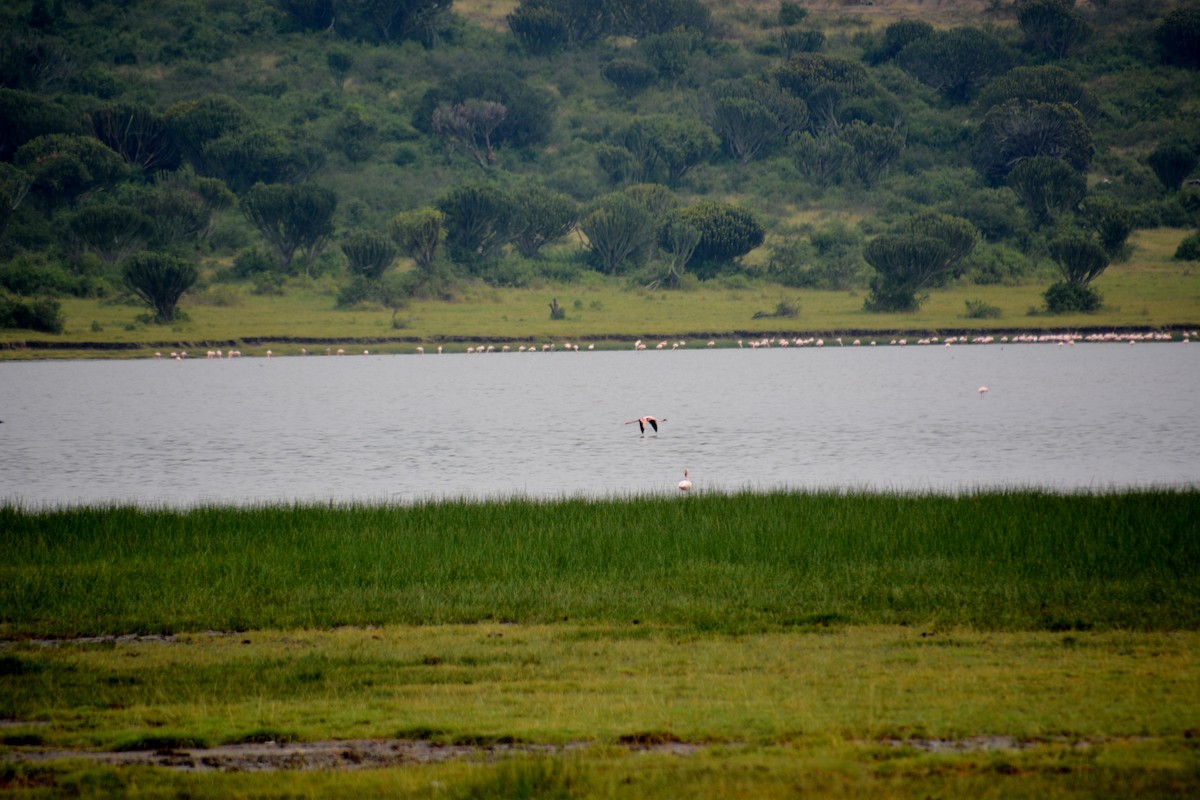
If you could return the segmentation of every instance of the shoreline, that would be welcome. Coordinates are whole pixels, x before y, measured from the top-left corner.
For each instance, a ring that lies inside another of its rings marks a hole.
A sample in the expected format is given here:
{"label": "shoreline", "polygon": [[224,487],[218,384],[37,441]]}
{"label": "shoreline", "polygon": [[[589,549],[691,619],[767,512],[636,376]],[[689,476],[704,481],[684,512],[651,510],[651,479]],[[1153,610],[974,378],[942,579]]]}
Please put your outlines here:
{"label": "shoreline", "polygon": [[[647,331],[636,334],[585,334],[553,338],[597,345],[597,349],[625,349],[637,341],[713,341],[715,346],[733,347],[744,341],[776,340],[780,337],[800,342],[870,337],[894,339],[913,339],[924,344],[954,339],[961,343],[982,343],[1074,340],[1079,341],[1178,341],[1200,336],[1200,323],[1152,325],[1031,326],[989,329],[960,327],[938,328],[863,328],[796,330],[771,333],[750,330],[673,332]],[[397,347],[406,346],[514,344],[547,342],[547,337],[532,336],[510,337],[489,337],[473,335],[424,336],[317,337],[313,336],[249,336],[233,339],[168,339],[140,342],[101,341],[97,340],[61,341],[40,338],[0,342],[0,362],[21,359],[23,354],[46,353],[56,358],[72,352],[120,354],[134,357],[146,351],[252,347],[279,345],[335,347],[343,345]]]}

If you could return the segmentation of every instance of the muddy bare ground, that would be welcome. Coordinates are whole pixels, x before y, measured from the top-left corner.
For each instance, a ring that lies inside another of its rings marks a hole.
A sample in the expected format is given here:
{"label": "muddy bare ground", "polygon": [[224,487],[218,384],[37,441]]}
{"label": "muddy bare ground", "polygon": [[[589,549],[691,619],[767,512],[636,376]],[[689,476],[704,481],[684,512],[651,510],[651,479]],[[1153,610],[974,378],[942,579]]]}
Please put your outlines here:
{"label": "muddy bare ground", "polygon": [[[69,760],[82,760],[110,766],[145,765],[188,771],[213,771],[342,770],[439,763],[447,760],[472,758],[493,759],[522,754],[551,755],[587,748],[589,744],[542,745],[523,743],[503,743],[484,745],[446,745],[417,740],[389,739],[360,739],[293,743],[272,742],[226,745],[202,749],[179,748],[120,752],[16,748],[0,756],[0,760],[32,763]],[[697,752],[704,746],[674,741],[658,741],[647,743],[632,741],[621,743],[632,750],[665,753],[684,756]]]}
{"label": "muddy bare ground", "polygon": [[[136,765],[161,767],[184,771],[258,772],[284,770],[346,770],[432,764],[457,759],[493,760],[516,755],[557,755],[594,746],[583,741],[561,745],[520,743],[470,744],[441,744],[420,740],[398,739],[357,739],[293,743],[269,742],[225,745],[209,748],[175,748],[120,752],[15,748],[0,756],[0,760],[33,763],[80,760],[116,767]],[[879,743],[941,754],[1029,749],[1047,743],[1040,741],[1022,741],[1006,736],[978,736],[962,739],[890,739]],[[681,756],[690,756],[712,745],[683,742],[659,735],[623,737],[618,744],[632,752],[650,752]],[[1088,747],[1092,743],[1075,741],[1073,747]]]}

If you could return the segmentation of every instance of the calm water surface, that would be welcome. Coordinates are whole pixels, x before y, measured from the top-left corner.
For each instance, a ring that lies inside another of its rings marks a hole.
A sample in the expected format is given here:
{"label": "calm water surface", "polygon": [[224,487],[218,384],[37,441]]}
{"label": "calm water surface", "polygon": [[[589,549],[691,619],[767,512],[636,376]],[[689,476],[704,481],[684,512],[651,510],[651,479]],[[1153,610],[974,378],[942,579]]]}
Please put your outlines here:
{"label": "calm water surface", "polygon": [[[126,502],[157,505],[329,501],[406,502],[452,496],[480,497],[594,495],[671,492],[687,466],[698,492],[777,488],[952,492],[986,487],[1036,487],[1071,491],[1143,486],[1200,486],[1200,344],[998,345],[522,353],[171,360],[0,362],[0,501],[30,506]],[[656,436],[624,423],[645,413],[667,419]]]}

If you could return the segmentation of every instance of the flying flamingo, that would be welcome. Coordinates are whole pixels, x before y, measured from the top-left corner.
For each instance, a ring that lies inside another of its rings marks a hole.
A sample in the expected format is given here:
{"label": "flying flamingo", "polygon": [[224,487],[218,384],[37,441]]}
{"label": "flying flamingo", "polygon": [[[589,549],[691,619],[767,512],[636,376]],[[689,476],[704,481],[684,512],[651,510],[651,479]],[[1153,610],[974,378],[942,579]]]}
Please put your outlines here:
{"label": "flying flamingo", "polygon": [[[640,430],[644,434],[647,424],[651,427],[656,434],[658,430],[658,423],[660,420],[652,416],[644,416],[634,420],[628,421],[623,424],[632,424],[636,422],[639,426]],[[667,421],[664,417],[661,421]]]}
{"label": "flying flamingo", "polygon": [[691,481],[688,476],[688,471],[685,467],[684,474],[684,479],[680,481],[677,485],[680,490],[686,493],[690,492],[693,486]]}

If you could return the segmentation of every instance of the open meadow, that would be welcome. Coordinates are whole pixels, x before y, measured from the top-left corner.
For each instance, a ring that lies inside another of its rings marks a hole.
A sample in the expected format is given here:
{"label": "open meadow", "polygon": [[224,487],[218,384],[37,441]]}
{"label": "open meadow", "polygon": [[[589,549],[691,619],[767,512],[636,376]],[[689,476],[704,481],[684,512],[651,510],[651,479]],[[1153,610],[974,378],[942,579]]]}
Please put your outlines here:
{"label": "open meadow", "polygon": [[[563,285],[548,284],[538,289],[467,288],[456,301],[417,300],[399,311],[393,327],[392,311],[376,306],[349,310],[336,308],[334,284],[303,280],[284,296],[255,295],[245,286],[221,285],[184,299],[182,306],[188,318],[170,326],[138,323],[139,308],[92,299],[63,299],[67,327],[56,336],[0,330],[0,358],[144,356],[165,348],[239,347],[245,355],[294,354],[314,343],[359,343],[376,352],[414,352],[416,347],[443,343],[451,352],[479,344],[587,341],[598,347],[627,347],[636,339],[704,337],[724,346],[736,346],[736,339],[757,336],[857,333],[927,333],[953,331],[1133,330],[1192,329],[1200,325],[1200,273],[1170,258],[1181,231],[1165,229],[1136,232],[1131,262],[1110,267],[1094,284],[1106,300],[1100,312],[1050,315],[1040,311],[1045,284],[995,285],[954,285],[934,290],[919,311],[907,314],[875,314],[864,312],[862,293],[796,289],[753,281],[740,288],[700,285],[685,291],[652,291],[594,278]],[[967,318],[967,301],[981,302],[998,309],[998,317]],[[565,318],[551,321],[547,306],[555,299],[565,311]],[[795,316],[776,316],[781,302],[796,310]],[[22,346],[31,339],[42,343],[34,348]]]}
{"label": "open meadow", "polygon": [[1,786],[10,796],[135,796],[680,797],[957,797],[1188,796],[1200,788],[1197,712],[1200,707],[1200,544],[1193,534],[1200,493],[1150,490],[1094,495],[1006,491],[950,497],[783,493],[607,500],[448,502],[400,506],[308,506],[176,511],[117,508],[0,511],[5,555],[0,571]]}

